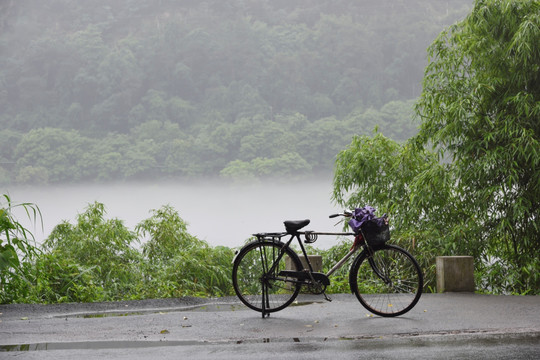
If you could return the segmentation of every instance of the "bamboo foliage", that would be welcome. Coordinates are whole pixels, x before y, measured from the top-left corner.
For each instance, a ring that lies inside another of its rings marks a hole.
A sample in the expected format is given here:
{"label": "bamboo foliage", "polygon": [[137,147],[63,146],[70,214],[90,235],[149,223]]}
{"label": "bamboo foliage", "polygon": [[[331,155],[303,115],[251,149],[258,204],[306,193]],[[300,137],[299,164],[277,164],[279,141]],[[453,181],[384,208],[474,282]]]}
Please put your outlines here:
{"label": "bamboo foliage", "polygon": [[429,63],[425,72],[422,94],[415,107],[421,122],[419,133],[402,146],[378,134],[371,137],[356,137],[347,150],[338,155],[334,181],[334,197],[338,203],[349,206],[367,204],[379,206],[382,211],[389,211],[397,219],[396,230],[412,239],[421,247],[419,256],[430,269],[433,255],[473,255],[476,259],[478,290],[508,293],[540,293],[538,248],[540,244],[540,175],[540,49],[540,3],[536,1],[511,1],[477,0],[469,16],[442,32],[428,49]]}

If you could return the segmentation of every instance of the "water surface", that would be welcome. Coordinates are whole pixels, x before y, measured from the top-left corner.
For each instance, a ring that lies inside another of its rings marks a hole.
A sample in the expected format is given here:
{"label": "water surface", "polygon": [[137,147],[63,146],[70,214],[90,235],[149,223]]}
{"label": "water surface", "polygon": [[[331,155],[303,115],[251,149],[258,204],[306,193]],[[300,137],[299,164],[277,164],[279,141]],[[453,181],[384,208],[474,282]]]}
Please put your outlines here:
{"label": "water surface", "polygon": [[[213,246],[221,245],[232,247],[241,246],[251,234],[259,232],[274,232],[283,231],[283,220],[311,219],[311,223],[306,229],[318,231],[341,231],[341,226],[335,227],[336,219],[329,219],[328,215],[340,211],[331,201],[332,181],[314,181],[290,184],[266,184],[234,185],[215,182],[203,182],[195,184],[177,183],[86,185],[72,185],[37,187],[17,187],[2,189],[2,193],[8,193],[14,203],[31,202],[38,205],[43,215],[43,230],[40,225],[36,227],[29,223],[24,212],[16,212],[18,220],[23,224],[27,224],[39,243],[46,238],[54,227],[64,220],[74,223],[78,214],[83,212],[88,205],[96,201],[104,204],[107,212],[106,218],[119,218],[129,229],[133,229],[139,222],[150,217],[152,209],[157,209],[166,204],[173,206],[188,224],[188,231]],[[319,237],[315,245],[320,248],[328,248],[336,243],[336,239],[331,237]]]}

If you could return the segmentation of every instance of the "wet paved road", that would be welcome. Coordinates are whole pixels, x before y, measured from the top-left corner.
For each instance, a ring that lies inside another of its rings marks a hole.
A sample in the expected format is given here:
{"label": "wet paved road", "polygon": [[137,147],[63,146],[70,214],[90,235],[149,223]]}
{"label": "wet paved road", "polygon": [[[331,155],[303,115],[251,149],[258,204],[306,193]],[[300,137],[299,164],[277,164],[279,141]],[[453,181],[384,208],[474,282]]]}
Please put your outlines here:
{"label": "wet paved road", "polygon": [[426,359],[440,358],[465,359],[540,359],[540,297],[489,296],[469,294],[424,294],[415,308],[403,316],[396,318],[383,318],[371,315],[358,303],[353,295],[337,295],[331,303],[326,302],[319,296],[303,296],[298,303],[263,320],[258,313],[238,305],[234,298],[211,300],[209,304],[179,299],[166,301],[95,304],[76,304],[65,306],[0,306],[0,358],[57,359],[120,359],[177,358],[187,356],[194,359],[249,359],[258,358],[301,359],[326,358],[338,355],[349,358]]}

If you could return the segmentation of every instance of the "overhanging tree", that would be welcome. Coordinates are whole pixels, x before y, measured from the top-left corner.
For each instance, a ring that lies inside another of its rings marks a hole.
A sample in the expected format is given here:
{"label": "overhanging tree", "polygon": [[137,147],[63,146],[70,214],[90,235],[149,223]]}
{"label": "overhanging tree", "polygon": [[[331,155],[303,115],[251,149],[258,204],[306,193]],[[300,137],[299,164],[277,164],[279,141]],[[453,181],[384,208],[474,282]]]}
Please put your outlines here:
{"label": "overhanging tree", "polygon": [[433,146],[442,158],[452,159],[450,170],[455,177],[456,191],[463,207],[477,218],[477,223],[482,224],[481,231],[467,234],[482,240],[484,262],[489,261],[489,269],[505,270],[498,275],[507,277],[507,281],[500,280],[500,290],[510,292],[539,292],[540,288],[538,248],[540,244],[540,98],[540,1],[494,0],[477,0],[471,13],[462,21],[443,31],[428,49],[430,60],[425,72],[423,92],[417,104],[417,111],[423,121],[415,143],[421,146]]}
{"label": "overhanging tree", "polygon": [[433,281],[433,255],[475,255],[477,288],[481,290],[498,293],[540,294],[540,259],[538,255],[540,239],[540,114],[540,5],[538,1],[500,1],[478,0],[469,16],[440,34],[428,50],[430,61],[426,69],[422,94],[415,109],[422,120],[419,134],[402,146],[378,134],[372,137],[356,137],[348,148],[338,155],[334,179],[334,201],[346,207],[373,205],[381,212],[389,211],[392,215],[394,230],[393,241],[409,247],[416,244],[418,257],[425,269],[428,288]]}
{"label": "overhanging tree", "polygon": [[467,254],[479,256],[478,246],[462,241],[462,233],[458,225],[474,228],[470,218],[464,209],[460,208],[453,186],[453,180],[447,171],[448,165],[439,163],[436,154],[427,150],[414,148],[410,143],[400,144],[384,136],[380,133],[376,133],[372,136],[355,136],[350,145],[337,156],[333,188],[333,200],[344,208],[349,209],[370,205],[376,207],[378,215],[389,213],[392,230],[392,243],[402,246],[414,253],[424,272],[426,291],[432,291],[435,287],[435,256],[444,255]]}

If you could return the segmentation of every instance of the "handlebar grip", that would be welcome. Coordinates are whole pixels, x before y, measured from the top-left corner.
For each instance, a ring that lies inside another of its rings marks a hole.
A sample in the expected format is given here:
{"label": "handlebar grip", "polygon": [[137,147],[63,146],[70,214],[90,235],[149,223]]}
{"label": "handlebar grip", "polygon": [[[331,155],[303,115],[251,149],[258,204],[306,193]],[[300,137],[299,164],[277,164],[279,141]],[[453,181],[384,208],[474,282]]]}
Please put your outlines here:
{"label": "handlebar grip", "polygon": [[334,218],[340,216],[340,214],[333,214],[328,216],[330,217],[328,218]]}

